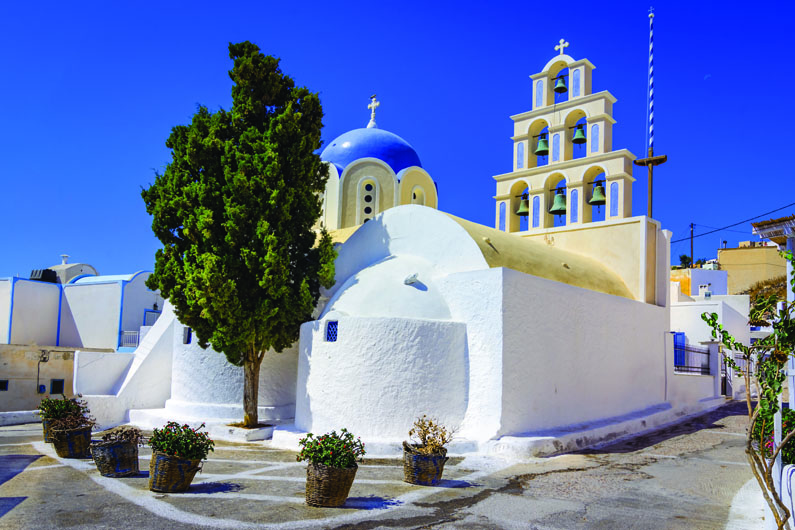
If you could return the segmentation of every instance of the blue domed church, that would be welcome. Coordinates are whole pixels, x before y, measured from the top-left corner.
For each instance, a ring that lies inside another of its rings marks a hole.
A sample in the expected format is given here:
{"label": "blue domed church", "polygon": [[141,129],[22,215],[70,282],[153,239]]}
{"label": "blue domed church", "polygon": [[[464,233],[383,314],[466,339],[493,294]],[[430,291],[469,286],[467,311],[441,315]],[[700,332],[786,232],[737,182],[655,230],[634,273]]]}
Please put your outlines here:
{"label": "blue domed church", "polygon": [[380,104],[373,95],[368,106],[371,110],[371,119],[367,126],[349,131],[332,140],[321,154],[321,159],[329,165],[329,177],[324,194],[321,221],[326,229],[335,230],[359,226],[389,208],[404,204],[418,204],[436,209],[438,201],[435,183],[422,167],[419,156],[410,144],[396,134],[378,128],[375,121],[375,110]]}

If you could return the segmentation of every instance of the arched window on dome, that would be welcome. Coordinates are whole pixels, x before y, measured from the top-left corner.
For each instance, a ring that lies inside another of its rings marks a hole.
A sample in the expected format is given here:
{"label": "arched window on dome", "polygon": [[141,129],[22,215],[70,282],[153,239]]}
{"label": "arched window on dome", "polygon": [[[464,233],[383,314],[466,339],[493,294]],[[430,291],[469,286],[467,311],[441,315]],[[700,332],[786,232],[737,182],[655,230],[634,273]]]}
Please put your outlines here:
{"label": "arched window on dome", "polygon": [[424,189],[420,186],[415,186],[412,190],[411,204],[425,205],[425,194]]}
{"label": "arched window on dome", "polygon": [[372,178],[365,178],[360,181],[357,197],[357,224],[362,224],[372,219],[378,213],[379,195],[379,189],[377,181]]}

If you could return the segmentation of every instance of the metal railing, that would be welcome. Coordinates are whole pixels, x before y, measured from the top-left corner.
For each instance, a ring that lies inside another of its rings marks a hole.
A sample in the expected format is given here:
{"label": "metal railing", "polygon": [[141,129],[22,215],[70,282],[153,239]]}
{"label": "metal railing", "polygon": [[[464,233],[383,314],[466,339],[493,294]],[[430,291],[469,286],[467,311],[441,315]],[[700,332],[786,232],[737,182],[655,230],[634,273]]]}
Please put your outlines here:
{"label": "metal railing", "polygon": [[709,357],[709,349],[687,345],[683,347],[675,347],[674,356],[674,371],[678,373],[687,373],[705,375],[711,375]]}
{"label": "metal railing", "polygon": [[139,343],[139,331],[122,331],[121,336],[120,347],[137,347]]}

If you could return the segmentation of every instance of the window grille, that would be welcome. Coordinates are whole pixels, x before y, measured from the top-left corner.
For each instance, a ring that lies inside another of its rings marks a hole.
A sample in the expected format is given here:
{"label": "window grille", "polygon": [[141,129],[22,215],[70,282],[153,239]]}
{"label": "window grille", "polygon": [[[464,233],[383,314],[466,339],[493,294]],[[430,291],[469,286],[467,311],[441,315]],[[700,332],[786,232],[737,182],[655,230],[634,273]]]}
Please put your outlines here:
{"label": "window grille", "polygon": [[326,342],[336,342],[338,334],[338,321],[328,321],[326,329]]}

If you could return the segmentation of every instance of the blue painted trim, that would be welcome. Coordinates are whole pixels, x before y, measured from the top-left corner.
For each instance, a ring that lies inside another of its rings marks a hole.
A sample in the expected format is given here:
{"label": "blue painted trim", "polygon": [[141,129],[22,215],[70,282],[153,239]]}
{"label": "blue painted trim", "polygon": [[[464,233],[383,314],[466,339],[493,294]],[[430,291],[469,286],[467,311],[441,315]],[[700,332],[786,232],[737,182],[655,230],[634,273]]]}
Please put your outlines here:
{"label": "blue painted trim", "polygon": [[13,313],[14,307],[14,296],[15,284],[18,279],[19,278],[14,277],[10,278],[11,283],[10,294],[9,320],[8,325],[8,329],[7,344],[11,344],[12,334]]}
{"label": "blue painted trim", "polygon": [[76,276],[69,280],[68,284],[73,284],[78,280],[85,277],[95,276],[96,275],[87,274],[84,274]]}
{"label": "blue painted trim", "polygon": [[119,322],[118,329],[118,334],[117,351],[121,347],[122,335],[122,327],[124,304],[124,293],[127,282],[123,280],[119,282],[120,284],[120,288],[121,292],[120,301]]}
{"label": "blue painted trim", "polygon": [[61,321],[62,311],[63,291],[63,287],[59,284],[59,300],[57,321],[56,340],[56,346],[59,346],[60,339]]}

